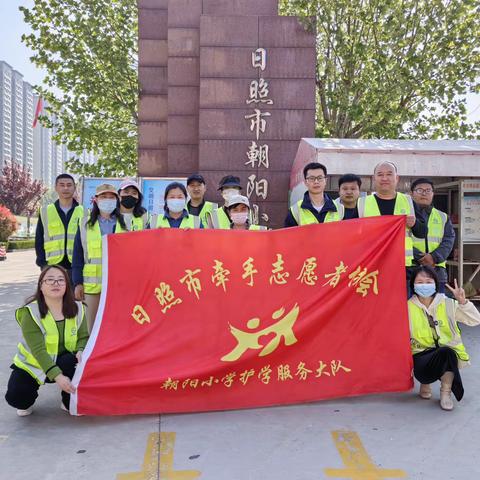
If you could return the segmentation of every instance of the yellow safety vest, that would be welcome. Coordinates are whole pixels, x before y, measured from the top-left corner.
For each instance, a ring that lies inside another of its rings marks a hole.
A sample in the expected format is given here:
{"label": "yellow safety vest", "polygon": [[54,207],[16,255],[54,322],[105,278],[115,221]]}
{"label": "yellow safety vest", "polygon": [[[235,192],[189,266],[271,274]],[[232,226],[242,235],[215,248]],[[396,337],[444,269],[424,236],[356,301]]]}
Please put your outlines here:
{"label": "yellow safety vest", "polygon": [[[374,194],[359,198],[358,203],[359,218],[381,216],[381,214]],[[408,195],[397,192],[394,211],[394,215],[415,215],[414,207],[412,198]],[[407,227],[405,237],[405,266],[413,266],[413,242],[410,228]]]}
{"label": "yellow safety vest", "polygon": [[210,213],[214,210],[218,209],[218,204],[212,202],[206,201],[205,202],[199,215],[198,215],[204,227],[207,226],[207,219]]}
{"label": "yellow safety vest", "polygon": [[215,229],[231,229],[231,223],[229,218],[223,207],[212,210],[206,216],[208,222],[208,218],[212,219],[211,220],[212,226]]}
{"label": "yellow safety vest", "polygon": [[[45,340],[46,351],[51,357],[53,362],[56,362],[58,351],[59,336],[56,322],[50,312],[42,319],[36,302],[32,302],[31,304],[16,310],[15,317],[20,326],[20,312],[23,308],[27,308],[32,318],[38,326],[44,336]],[[14,364],[31,375],[40,385],[45,383],[46,378],[46,374],[41,368],[37,360],[31,352],[26,342],[23,341],[17,344],[17,352],[13,360]],[[65,319],[64,341],[66,350],[73,353],[76,349],[79,328],[84,318],[84,308],[82,302],[76,302],[78,307],[77,317]]]}
{"label": "yellow safety vest", "polygon": [[[89,217],[84,217],[80,224],[80,233],[84,255],[83,281],[84,288],[84,292],[88,294],[96,294],[101,293],[102,279],[102,236],[98,219],[92,227],[88,223]],[[115,229],[115,233],[121,233],[126,231],[117,220]]]}
{"label": "yellow safety vest", "polygon": [[[183,218],[179,228],[183,229],[190,228],[200,228],[200,218],[196,216],[188,214],[188,216]],[[161,213],[161,215],[155,214],[152,218],[151,224],[156,228],[171,228],[170,224],[167,217]]]}
{"label": "yellow safety vest", "polygon": [[[454,317],[455,301],[447,297],[444,302],[438,304],[436,308],[435,317],[439,324],[434,326],[439,347],[443,346],[447,346],[453,349],[456,353],[458,358],[464,361],[469,361],[469,356],[462,342],[460,331]],[[428,349],[436,347],[433,331],[429,324],[425,311],[411,300],[409,300],[408,305],[410,328],[411,345],[412,355]]]}
{"label": "yellow safety vest", "polygon": [[[443,239],[445,226],[447,222],[448,218],[447,214],[433,207],[429,216],[427,228],[428,228],[427,239],[422,239],[412,236],[413,240],[413,246],[423,253],[425,253],[425,241],[428,241],[428,252],[430,253],[437,249],[441,243]],[[445,261],[435,265],[441,267],[446,267],[446,261]]]}
{"label": "yellow safety vest", "polygon": [[[46,259],[48,265],[55,265],[61,262],[66,252],[69,261],[72,262],[74,242],[75,236],[77,232],[80,221],[84,214],[83,206],[79,205],[75,207],[67,227],[67,233],[56,207],[55,204],[49,204],[41,209],[39,214],[44,228],[44,247]],[[66,246],[65,243],[65,233],[66,233]]]}
{"label": "yellow safety vest", "polygon": [[[145,230],[150,220],[150,216],[147,211],[140,217],[134,217],[136,216],[128,217],[124,216],[124,220],[127,228],[127,230],[122,229],[122,232],[131,231],[140,231]],[[117,231],[116,231],[116,233],[122,233]]]}
{"label": "yellow safety vest", "polygon": [[[302,208],[303,198],[293,205],[290,209],[291,212],[298,225],[300,226],[319,223],[317,219],[313,213],[309,210]],[[324,223],[328,223],[342,220],[344,216],[344,207],[341,203],[337,205],[335,205],[337,209],[336,211],[328,211],[324,219]]]}

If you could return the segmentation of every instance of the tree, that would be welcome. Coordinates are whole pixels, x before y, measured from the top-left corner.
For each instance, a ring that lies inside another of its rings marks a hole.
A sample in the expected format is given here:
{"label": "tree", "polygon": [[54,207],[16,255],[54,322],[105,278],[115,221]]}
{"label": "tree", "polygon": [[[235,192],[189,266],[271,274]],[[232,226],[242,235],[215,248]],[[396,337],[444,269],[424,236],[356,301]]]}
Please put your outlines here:
{"label": "tree", "polygon": [[317,135],[344,138],[472,138],[479,134],[480,122],[469,124],[467,120],[465,94],[469,92],[479,92],[480,64],[480,1],[474,0],[281,0],[281,13],[300,16],[307,28],[312,29],[316,21],[317,43],[317,57],[316,80],[318,104],[317,109]]}
{"label": "tree", "polygon": [[80,155],[85,149],[94,153],[98,158],[97,165],[84,165],[74,158],[67,163],[70,172],[87,175],[120,176],[135,174],[137,166],[137,102],[138,98],[137,47],[138,15],[135,0],[33,0],[32,8],[20,7],[25,21],[33,31],[21,38],[34,52],[32,60],[36,65],[46,71],[45,86],[36,88],[45,101],[46,109],[50,115],[43,115],[39,120],[46,126],[55,128],[55,141],[66,144],[69,150]]}
{"label": "tree", "polygon": [[35,214],[42,196],[48,190],[40,181],[32,180],[29,170],[18,163],[14,161],[5,164],[0,179],[0,203],[6,206],[14,215],[23,215],[27,216],[27,229],[30,230],[30,217]]}
{"label": "tree", "polygon": [[17,222],[15,217],[6,206],[0,205],[0,243],[6,242],[11,235],[17,230]]}

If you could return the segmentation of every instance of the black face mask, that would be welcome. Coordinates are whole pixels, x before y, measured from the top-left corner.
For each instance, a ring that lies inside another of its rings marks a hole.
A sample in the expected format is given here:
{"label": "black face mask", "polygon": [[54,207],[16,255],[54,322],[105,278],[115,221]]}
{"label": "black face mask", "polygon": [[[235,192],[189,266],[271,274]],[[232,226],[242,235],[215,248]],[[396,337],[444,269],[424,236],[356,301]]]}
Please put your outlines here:
{"label": "black face mask", "polygon": [[130,195],[126,196],[121,197],[121,202],[120,200],[121,205],[128,209],[134,208],[138,201],[139,200],[135,197]]}

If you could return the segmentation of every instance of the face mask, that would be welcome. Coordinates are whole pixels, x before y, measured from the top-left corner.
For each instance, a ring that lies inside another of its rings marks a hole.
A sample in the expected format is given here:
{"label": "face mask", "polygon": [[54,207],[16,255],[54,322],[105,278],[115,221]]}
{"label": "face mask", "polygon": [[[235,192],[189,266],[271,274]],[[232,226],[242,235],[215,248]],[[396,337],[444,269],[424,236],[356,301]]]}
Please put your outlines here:
{"label": "face mask", "polygon": [[117,206],[117,200],[115,199],[101,199],[97,201],[97,203],[98,207],[101,212],[106,214],[110,214],[114,211]]}
{"label": "face mask", "polygon": [[168,210],[174,213],[179,213],[183,211],[185,207],[185,200],[183,199],[167,199],[167,206]]}
{"label": "face mask", "polygon": [[232,221],[235,225],[244,225],[246,222],[248,218],[248,212],[238,212],[236,213],[231,213],[231,217]]}
{"label": "face mask", "polygon": [[134,208],[137,203],[138,199],[136,197],[129,195],[127,196],[125,196],[121,197],[121,202],[120,200],[121,205],[128,209]]}
{"label": "face mask", "polygon": [[231,196],[240,194],[239,193],[239,190],[230,188],[229,188],[222,190],[221,194],[225,201],[227,201]]}
{"label": "face mask", "polygon": [[427,298],[433,296],[436,292],[436,285],[433,283],[429,283],[425,284],[421,283],[415,283],[414,286],[414,290],[416,294],[422,297]]}

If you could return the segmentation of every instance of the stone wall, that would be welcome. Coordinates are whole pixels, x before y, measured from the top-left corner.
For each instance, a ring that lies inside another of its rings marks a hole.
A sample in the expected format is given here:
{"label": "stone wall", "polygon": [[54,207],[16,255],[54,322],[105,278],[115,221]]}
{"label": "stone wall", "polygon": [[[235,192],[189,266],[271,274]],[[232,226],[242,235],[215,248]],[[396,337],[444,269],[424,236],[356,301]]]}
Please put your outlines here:
{"label": "stone wall", "polygon": [[206,177],[209,199],[219,200],[216,190],[220,178],[227,174],[237,174],[242,179],[243,191],[254,205],[261,224],[276,227],[281,225],[286,214],[290,171],[301,137],[314,137],[315,117],[315,35],[307,32],[295,17],[278,17],[278,0],[139,0],[139,68],[140,84],[139,127],[139,175],[144,176],[187,176],[198,171]]}

